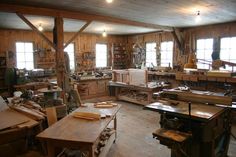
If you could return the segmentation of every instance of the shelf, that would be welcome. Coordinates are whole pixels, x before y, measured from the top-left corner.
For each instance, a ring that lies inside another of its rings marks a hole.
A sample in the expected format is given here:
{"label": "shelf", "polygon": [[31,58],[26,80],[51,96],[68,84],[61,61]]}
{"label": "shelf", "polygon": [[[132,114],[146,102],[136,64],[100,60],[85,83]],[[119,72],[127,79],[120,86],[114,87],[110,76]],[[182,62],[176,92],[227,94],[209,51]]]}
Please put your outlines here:
{"label": "shelf", "polygon": [[115,133],[113,133],[109,138],[106,143],[104,148],[102,150],[98,156],[99,157],[106,157],[108,152],[109,152],[110,149],[115,140],[116,136],[115,138]]}
{"label": "shelf", "polygon": [[112,61],[113,59],[112,64],[114,69],[123,69],[127,68],[128,58],[128,56],[126,46],[126,45],[121,43],[119,44],[113,44],[112,51]]}

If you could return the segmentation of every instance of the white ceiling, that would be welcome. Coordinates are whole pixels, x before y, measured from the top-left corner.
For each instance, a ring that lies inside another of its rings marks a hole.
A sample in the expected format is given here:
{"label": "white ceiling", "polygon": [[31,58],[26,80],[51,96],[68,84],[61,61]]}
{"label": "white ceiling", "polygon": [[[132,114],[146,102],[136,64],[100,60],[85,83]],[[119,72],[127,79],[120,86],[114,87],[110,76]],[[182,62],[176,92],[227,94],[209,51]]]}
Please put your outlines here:
{"label": "white ceiling", "polygon": [[[64,10],[78,11],[88,13],[115,17],[130,20],[166,26],[177,27],[188,27],[212,24],[228,22],[232,21],[236,21],[236,0],[113,0],[113,3],[109,4],[104,0],[23,0],[1,0],[2,3],[19,5],[39,7],[52,8]],[[93,22],[86,31],[91,32],[97,33],[100,31],[94,31],[100,27],[109,27],[114,34],[139,33],[143,33],[153,31],[157,31],[141,28],[132,27],[110,24],[105,26],[101,23]],[[13,27],[24,27],[20,24],[16,26],[11,24],[14,22],[14,17],[10,16],[4,18],[0,14],[0,27],[3,27],[4,25]],[[81,25],[79,21],[74,22],[71,20],[65,20],[65,31],[77,31],[77,25]],[[195,21],[196,14],[199,9],[201,16],[201,21],[197,23]],[[3,21],[6,24],[2,24]]]}

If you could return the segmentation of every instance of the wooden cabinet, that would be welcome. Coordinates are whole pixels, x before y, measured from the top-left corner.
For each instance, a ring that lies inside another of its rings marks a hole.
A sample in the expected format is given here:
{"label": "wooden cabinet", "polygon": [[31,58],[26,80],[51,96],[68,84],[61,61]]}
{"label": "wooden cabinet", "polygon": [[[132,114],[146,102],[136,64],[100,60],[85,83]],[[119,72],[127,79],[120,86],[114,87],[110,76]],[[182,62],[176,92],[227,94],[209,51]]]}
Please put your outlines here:
{"label": "wooden cabinet", "polygon": [[89,95],[96,95],[98,87],[98,81],[90,81],[92,82],[88,82],[88,87]]}
{"label": "wooden cabinet", "polygon": [[113,69],[124,69],[128,68],[129,55],[128,54],[126,47],[126,45],[121,43],[116,43],[112,45],[112,65]]}
{"label": "wooden cabinet", "polygon": [[105,79],[101,79],[85,80],[81,80],[77,85],[78,91],[82,99],[87,99],[94,98],[102,96],[108,96],[108,84],[111,79],[109,78]]}

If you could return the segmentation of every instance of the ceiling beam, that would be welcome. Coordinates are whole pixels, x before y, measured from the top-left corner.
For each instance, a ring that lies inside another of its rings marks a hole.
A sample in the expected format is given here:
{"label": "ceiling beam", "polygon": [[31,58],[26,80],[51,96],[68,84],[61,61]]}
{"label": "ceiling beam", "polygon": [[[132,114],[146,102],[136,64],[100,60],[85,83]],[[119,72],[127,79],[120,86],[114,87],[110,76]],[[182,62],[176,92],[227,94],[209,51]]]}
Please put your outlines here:
{"label": "ceiling beam", "polygon": [[77,33],[75,33],[71,39],[67,41],[64,47],[65,48],[76,38],[79,34],[83,32],[92,21],[88,21]]}
{"label": "ceiling beam", "polygon": [[53,41],[51,41],[40,31],[26,18],[25,17],[25,16],[20,13],[16,13],[18,16],[20,18],[34,31],[41,37],[52,47],[55,49],[55,45],[51,42]]}
{"label": "ceiling beam", "polygon": [[7,12],[18,12],[22,14],[38,15],[45,16],[59,17],[66,18],[81,20],[88,21],[99,21],[103,22],[120,24],[141,27],[156,29],[166,31],[173,31],[172,27],[158,25],[156,24],[152,24],[148,23],[140,22],[124,19],[108,16],[92,14],[85,13],[77,11],[70,11],[55,9],[44,8],[25,6],[20,5],[0,4],[0,11]]}

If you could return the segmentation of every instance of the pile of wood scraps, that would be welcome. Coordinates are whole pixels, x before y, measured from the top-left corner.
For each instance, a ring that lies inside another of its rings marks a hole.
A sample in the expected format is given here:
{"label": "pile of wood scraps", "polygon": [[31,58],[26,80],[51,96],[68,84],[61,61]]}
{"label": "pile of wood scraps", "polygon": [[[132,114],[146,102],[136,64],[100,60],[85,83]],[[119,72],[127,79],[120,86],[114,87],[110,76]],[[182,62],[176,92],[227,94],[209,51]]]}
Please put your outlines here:
{"label": "pile of wood scraps", "polygon": [[22,113],[26,115],[35,120],[42,120],[46,118],[45,110],[38,104],[32,101],[25,101],[20,98],[17,98],[13,99],[9,106],[10,108]]}
{"label": "pile of wood scraps", "polygon": [[5,129],[21,128],[25,126],[25,127],[30,126],[28,127],[33,126],[34,126],[38,124],[39,123],[30,118],[18,112],[11,109],[7,109],[0,112],[0,131],[7,130]]}
{"label": "pile of wood scraps", "polygon": [[118,106],[117,105],[117,103],[114,103],[109,101],[107,102],[102,102],[94,103],[94,107],[97,108],[110,108]]}
{"label": "pile of wood scraps", "polygon": [[[95,154],[98,156],[105,156],[103,155],[107,153],[109,149],[105,149],[107,148],[106,146],[108,145],[110,145],[114,142],[115,138],[115,132],[116,132],[115,130],[110,128],[106,128],[102,133],[100,137],[100,140],[98,144],[96,149],[95,150]],[[110,146],[107,147],[109,148]]]}

